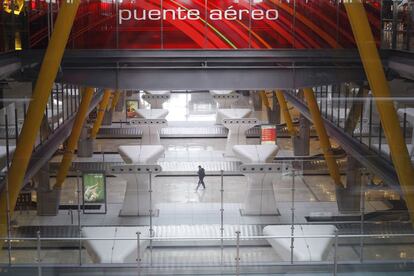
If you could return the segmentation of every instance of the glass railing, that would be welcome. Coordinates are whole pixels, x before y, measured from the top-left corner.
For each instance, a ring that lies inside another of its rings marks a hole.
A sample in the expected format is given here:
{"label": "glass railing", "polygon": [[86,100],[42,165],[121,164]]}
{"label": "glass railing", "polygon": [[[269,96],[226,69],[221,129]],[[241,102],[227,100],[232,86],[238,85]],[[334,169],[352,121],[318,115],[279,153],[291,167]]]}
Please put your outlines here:
{"label": "glass railing", "polygon": [[[125,227],[117,234],[124,235],[114,238],[89,238],[84,237],[64,238],[54,238],[42,237],[40,232],[34,238],[3,238],[5,246],[1,253],[0,266],[12,268],[27,267],[37,268],[40,276],[43,269],[53,267],[70,267],[75,270],[82,267],[93,268],[134,268],[137,273],[160,269],[177,269],[192,268],[195,272],[206,268],[223,270],[238,275],[261,267],[276,272],[288,272],[298,271],[309,266],[317,268],[319,273],[328,273],[332,275],[340,275],[350,270],[356,273],[360,271],[369,271],[394,270],[400,272],[409,270],[413,261],[412,247],[414,242],[414,234],[340,234],[329,225],[319,226],[318,231],[325,232],[324,228],[333,230],[331,234],[305,234],[314,231],[307,225],[280,225],[264,236],[250,236],[238,231],[217,236],[180,236],[150,237],[147,227]],[[105,227],[95,228],[97,235],[105,231]],[[278,232],[285,231],[281,236]],[[111,228],[106,228],[109,234]]]}

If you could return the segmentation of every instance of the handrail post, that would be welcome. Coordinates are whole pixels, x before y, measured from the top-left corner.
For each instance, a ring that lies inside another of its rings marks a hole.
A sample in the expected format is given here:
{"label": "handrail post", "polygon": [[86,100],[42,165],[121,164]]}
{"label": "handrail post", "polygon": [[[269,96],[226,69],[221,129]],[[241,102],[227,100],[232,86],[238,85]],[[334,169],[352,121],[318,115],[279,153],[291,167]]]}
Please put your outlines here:
{"label": "handrail post", "polygon": [[140,247],[140,238],[141,232],[136,232],[137,238],[137,275],[140,276],[141,272],[141,264]]}
{"label": "handrail post", "polygon": [[149,230],[150,236],[150,264],[152,268],[153,260],[153,243],[152,239],[154,235],[153,224],[153,218],[152,193],[152,172],[150,172],[149,175],[149,202],[150,206],[149,213],[150,226]]}
{"label": "handrail post", "polygon": [[291,209],[291,244],[290,248],[291,250],[290,254],[291,260],[291,264],[293,264],[294,260],[294,240],[295,222],[294,218],[295,214],[295,203],[294,205],[295,199],[295,172],[296,171],[292,170],[292,186],[291,191],[292,195],[291,200],[292,200]]}
{"label": "handrail post", "polygon": [[80,171],[77,171],[76,174],[77,193],[77,205],[78,221],[78,227],[79,245],[79,265],[82,265],[82,239],[81,241],[82,234],[81,215],[81,190],[79,178],[80,176]]}
{"label": "handrail post", "polygon": [[221,184],[220,193],[221,209],[220,207],[221,219],[220,231],[221,241],[221,265],[223,265],[224,259],[224,238],[223,240],[224,234],[224,172],[225,171],[221,170]]}
{"label": "handrail post", "polygon": [[236,265],[236,275],[240,275],[240,233],[241,233],[240,231],[236,231],[236,259],[235,257]]}
{"label": "handrail post", "polygon": [[336,229],[335,233],[334,248],[334,268],[333,275],[336,276],[337,274],[337,256],[338,240],[338,232]]}
{"label": "handrail post", "polygon": [[37,231],[37,256],[38,272],[38,276],[42,276],[42,272],[41,261],[42,263],[41,256],[41,240],[40,231]]}

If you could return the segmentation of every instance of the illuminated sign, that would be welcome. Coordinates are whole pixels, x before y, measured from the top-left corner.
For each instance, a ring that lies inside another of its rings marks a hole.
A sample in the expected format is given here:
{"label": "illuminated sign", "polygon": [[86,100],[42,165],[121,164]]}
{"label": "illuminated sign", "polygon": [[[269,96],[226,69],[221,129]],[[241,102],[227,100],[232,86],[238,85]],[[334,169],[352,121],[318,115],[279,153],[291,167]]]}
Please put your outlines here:
{"label": "illuminated sign", "polygon": [[[180,7],[176,9],[163,9],[162,11],[158,9],[144,10],[133,9],[135,10],[123,9],[119,9],[119,24],[121,24],[125,21],[134,20],[134,21],[151,20],[165,20],[169,19],[174,20],[190,20],[188,21],[202,20],[201,12],[196,9],[184,9]],[[251,10],[247,9],[241,9],[237,10],[231,6],[226,9],[227,10],[213,9],[208,12],[207,20],[239,20],[239,21],[247,19],[256,20],[274,20],[278,19],[278,11],[275,9],[269,9],[265,10],[259,9],[255,9]]]}
{"label": "illuminated sign", "polygon": [[274,125],[261,125],[261,143],[262,145],[266,144],[270,144],[275,145],[276,143],[277,136],[276,131],[276,126]]}

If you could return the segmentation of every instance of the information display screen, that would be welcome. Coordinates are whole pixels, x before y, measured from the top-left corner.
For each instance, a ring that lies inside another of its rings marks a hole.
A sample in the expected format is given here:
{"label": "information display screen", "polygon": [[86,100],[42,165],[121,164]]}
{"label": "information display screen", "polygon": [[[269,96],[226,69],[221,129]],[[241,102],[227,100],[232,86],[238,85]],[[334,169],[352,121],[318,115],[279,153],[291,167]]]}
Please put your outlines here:
{"label": "information display screen", "polygon": [[272,144],[272,145],[276,144],[277,134],[275,125],[261,125],[261,144]]}

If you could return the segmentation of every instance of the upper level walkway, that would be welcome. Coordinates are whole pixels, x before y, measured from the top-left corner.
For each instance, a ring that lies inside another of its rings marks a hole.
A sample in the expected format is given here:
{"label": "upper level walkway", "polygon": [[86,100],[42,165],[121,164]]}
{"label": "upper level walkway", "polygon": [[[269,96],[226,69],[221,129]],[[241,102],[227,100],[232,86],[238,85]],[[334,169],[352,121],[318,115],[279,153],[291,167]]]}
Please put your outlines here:
{"label": "upper level walkway", "polygon": [[[357,50],[345,50],[324,49],[320,50],[165,50],[161,51],[135,50],[67,50],[64,57],[58,78],[67,83],[86,86],[141,90],[201,90],[222,89],[245,90],[268,89],[291,89],[347,82],[359,82],[366,79]],[[0,60],[9,62],[0,66],[1,76],[9,75],[19,69],[13,77],[23,80],[35,80],[44,51],[30,50],[0,55]],[[398,75],[413,79],[413,54],[394,51],[381,51],[383,63],[390,77]],[[20,66],[4,67],[13,63]]]}

